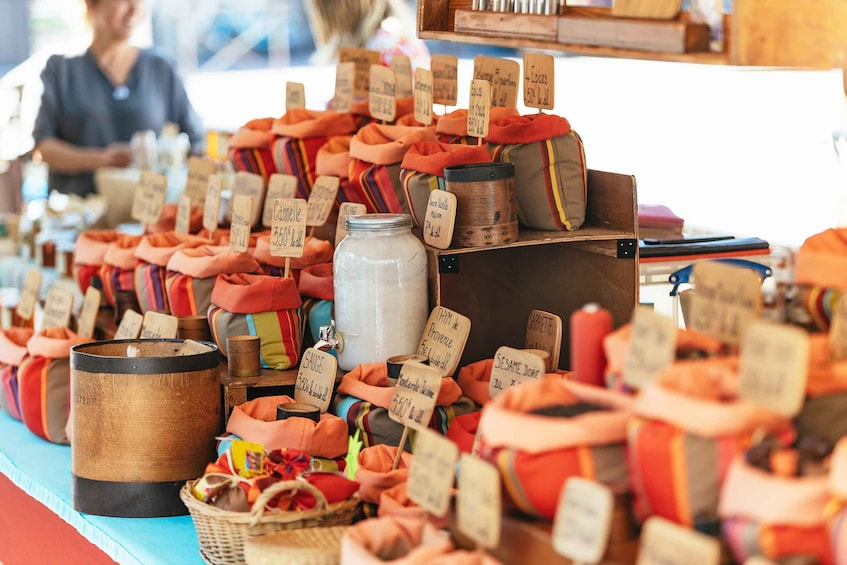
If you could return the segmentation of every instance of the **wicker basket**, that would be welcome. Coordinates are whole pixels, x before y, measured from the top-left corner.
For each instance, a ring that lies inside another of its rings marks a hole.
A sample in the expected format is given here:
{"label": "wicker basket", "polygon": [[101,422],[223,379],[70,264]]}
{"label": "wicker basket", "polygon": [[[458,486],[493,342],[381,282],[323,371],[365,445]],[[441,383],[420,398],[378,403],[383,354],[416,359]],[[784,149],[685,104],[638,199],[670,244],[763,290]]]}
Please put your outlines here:
{"label": "wicker basket", "polygon": [[245,559],[248,565],[277,565],[281,563],[288,565],[338,565],[340,561],[341,545],[341,539],[348,526],[327,526],[281,531],[249,538],[245,543]]}
{"label": "wicker basket", "polygon": [[[285,530],[351,524],[358,502],[357,495],[339,503],[329,504],[321,491],[304,480],[289,480],[273,484],[260,494],[249,512],[238,512],[223,510],[196,499],[191,492],[196,481],[188,481],[180,491],[180,497],[190,512],[196,529],[202,557],[213,565],[245,565],[244,542],[250,537]],[[265,510],[267,503],[280,492],[304,490],[315,496],[317,503],[314,509],[299,511]]]}

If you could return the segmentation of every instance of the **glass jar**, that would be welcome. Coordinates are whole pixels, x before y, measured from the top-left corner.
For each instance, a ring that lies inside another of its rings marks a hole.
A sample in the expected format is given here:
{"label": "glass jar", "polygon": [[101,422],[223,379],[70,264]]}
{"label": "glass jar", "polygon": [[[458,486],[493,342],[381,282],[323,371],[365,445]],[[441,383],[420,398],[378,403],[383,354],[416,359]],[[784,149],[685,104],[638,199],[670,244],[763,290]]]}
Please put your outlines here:
{"label": "glass jar", "polygon": [[411,233],[412,217],[405,214],[366,214],[348,217],[345,224],[348,233],[335,250],[333,262],[334,290],[334,317],[337,334],[343,342],[337,353],[339,368],[349,371],[361,363],[385,362],[389,357],[416,352],[428,315],[427,272],[427,259],[424,245]]}

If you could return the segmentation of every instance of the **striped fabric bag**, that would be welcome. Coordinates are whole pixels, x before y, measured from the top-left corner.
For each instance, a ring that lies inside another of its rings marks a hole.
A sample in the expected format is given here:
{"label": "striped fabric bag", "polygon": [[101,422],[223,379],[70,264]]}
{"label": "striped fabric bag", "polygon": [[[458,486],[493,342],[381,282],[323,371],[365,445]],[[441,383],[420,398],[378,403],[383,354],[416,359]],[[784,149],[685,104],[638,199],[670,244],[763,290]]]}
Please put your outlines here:
{"label": "striped fabric bag", "polygon": [[319,148],[316,157],[315,170],[317,175],[334,176],[339,178],[339,188],[337,196],[337,204],[348,202],[364,204],[359,194],[349,176],[351,158],[349,152],[352,135],[330,136],[324,145]]}
{"label": "striped fabric bag", "polygon": [[93,284],[95,288],[102,289],[103,285],[100,279],[100,270],[103,264],[103,259],[109,246],[119,238],[121,234],[115,230],[87,230],[80,233],[75,244],[73,273],[82,293],[86,292],[89,286]]}
{"label": "striped fabric bag", "polygon": [[147,235],[143,237],[135,251],[135,257],[140,261],[134,272],[134,286],[141,314],[151,311],[170,313],[170,306],[168,301],[166,284],[167,274],[167,264],[173,254],[181,248],[189,248],[211,243],[210,241],[200,237],[184,235],[173,232]]}
{"label": "striped fabric bag", "polygon": [[223,355],[227,354],[227,336],[250,335],[260,337],[260,365],[265,368],[280,370],[288,369],[297,365],[300,360],[302,327],[301,299],[294,279],[266,275],[239,273],[235,274],[223,274],[217,277],[211,295],[211,305],[208,310],[208,320],[213,337]]}
{"label": "striped fabric bag", "polygon": [[809,333],[810,357],[806,391],[806,399],[799,413],[794,417],[794,426],[800,436],[812,436],[825,438],[834,444],[847,434],[847,379],[847,361],[832,361],[828,338],[828,333]]}
{"label": "striped fabric bag", "polygon": [[807,238],[797,251],[794,281],[797,293],[789,310],[790,321],[795,324],[804,326],[813,331],[828,332],[836,305],[847,289],[847,228],[831,228]]}
{"label": "striped fabric bag", "polygon": [[134,279],[135,270],[139,262],[135,255],[135,251],[143,236],[137,236],[122,234],[108,246],[103,258],[103,262],[99,273],[106,299],[111,306],[115,307],[117,294],[121,292],[135,294]]}
{"label": "striped fabric bag", "polygon": [[271,154],[270,146],[276,136],[270,131],[274,118],[261,118],[251,120],[237,130],[229,140],[227,150],[230,161],[236,171],[248,172],[261,175],[266,183],[272,174],[278,172]]}
{"label": "striped fabric bag", "polygon": [[0,330],[0,409],[17,420],[21,420],[19,396],[18,373],[19,367],[27,352],[26,345],[35,331],[31,328],[9,328]]}
{"label": "striped fabric bag", "polygon": [[[297,280],[301,270],[312,265],[326,263],[332,260],[334,249],[329,241],[312,236],[306,236],[304,243],[303,256],[289,258],[289,268],[293,277]],[[261,234],[256,240],[256,244],[252,251],[253,255],[261,266],[265,274],[284,276],[286,258],[271,255],[270,234]]]}
{"label": "striped fabric bag", "polygon": [[[477,145],[479,140],[478,139],[467,135],[467,127],[468,109],[458,109],[439,117],[435,125],[436,133],[439,142],[450,144]],[[496,107],[492,107],[490,113],[490,122],[495,122],[509,117],[518,116],[519,114],[516,108]]]}

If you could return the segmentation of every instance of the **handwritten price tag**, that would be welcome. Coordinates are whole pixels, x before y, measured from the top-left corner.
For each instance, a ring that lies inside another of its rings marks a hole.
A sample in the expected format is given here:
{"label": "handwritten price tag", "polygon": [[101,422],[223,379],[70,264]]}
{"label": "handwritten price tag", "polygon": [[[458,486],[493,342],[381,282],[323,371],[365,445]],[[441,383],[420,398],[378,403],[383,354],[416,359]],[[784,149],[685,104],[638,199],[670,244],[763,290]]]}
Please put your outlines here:
{"label": "handwritten price tag", "polygon": [[131,217],[135,220],[143,224],[154,224],[158,222],[162,213],[165,201],[167,190],[167,176],[149,171],[142,171],[138,187],[135,192],[131,212]]}
{"label": "handwritten price tag", "polygon": [[251,220],[253,213],[253,198],[248,196],[240,195],[235,195],[233,201],[233,206],[232,219],[230,228],[230,248],[233,253],[246,253],[249,248],[251,225]]}
{"label": "handwritten price tag", "polygon": [[184,341],[177,352],[176,356],[184,356],[202,354],[213,350],[213,348],[200,342],[188,339]]}
{"label": "handwritten price tag", "polygon": [[552,109],[554,105],[555,66],[553,56],[549,55],[533,53],[525,53],[523,58],[524,80],[524,104],[528,107],[540,109]]}
{"label": "handwritten price tag", "polygon": [[177,317],[153,311],[148,311],[143,315],[140,333],[141,339],[175,339],[177,335],[178,323]]}
{"label": "handwritten price tag", "polygon": [[357,203],[345,202],[340,204],[336,229],[335,246],[347,235],[346,222],[347,217],[357,215],[361,215],[367,212],[366,205]]}
{"label": "handwritten price tag", "polygon": [[42,279],[40,271],[34,268],[30,268],[27,272],[16,309],[17,316],[24,320],[31,320],[33,315],[40,291],[41,283]]}
{"label": "handwritten price tag", "polygon": [[319,176],[314,183],[308,201],[306,223],[307,226],[320,226],[325,224],[331,212],[336,200],[336,196],[339,188],[340,178],[333,176]]}
{"label": "handwritten price tag", "polygon": [[479,138],[485,138],[488,134],[490,117],[491,97],[491,86],[488,81],[475,79],[471,81],[469,109],[467,119],[467,131],[469,136]]}
{"label": "handwritten price tag", "polygon": [[306,231],[307,203],[304,199],[279,199],[273,201],[273,206],[270,242],[270,255],[278,257],[302,257],[304,250]]}
{"label": "handwritten price tag", "polygon": [[369,111],[372,117],[376,119],[391,122],[396,118],[396,78],[395,73],[392,69],[379,65],[373,65],[370,69],[369,98]]}
{"label": "handwritten price tag", "polygon": [[412,83],[412,71],[411,62],[408,56],[396,53],[391,56],[390,68],[394,71],[396,78],[396,97],[405,98],[411,97],[413,92]]}
{"label": "handwritten price tag", "polygon": [[629,349],[624,370],[623,381],[634,388],[640,388],[650,383],[657,373],[671,365],[675,358],[677,331],[676,325],[672,319],[657,313],[648,307],[641,306],[636,309],[633,320]]}
{"label": "handwritten price tag", "polygon": [[739,345],[743,334],[750,323],[759,317],[761,306],[761,280],[755,272],[749,269],[712,261],[696,263],[693,268],[695,287],[695,292],[692,297],[689,328],[700,332],[732,345]]}
{"label": "handwritten price tag", "polygon": [[351,62],[341,62],[336,67],[336,74],[334,95],[330,105],[331,110],[337,112],[349,112],[352,105],[353,97],[353,87],[355,80],[355,65]]}
{"label": "handwritten price tag", "polygon": [[96,318],[100,308],[102,297],[101,292],[90,285],[85,294],[79,319],[77,325],[77,333],[82,337],[88,338],[93,337],[96,322]]}
{"label": "handwritten price tag", "polygon": [[114,340],[129,340],[136,339],[139,337],[142,327],[143,319],[142,315],[132,309],[128,309],[123,314],[119,325],[114,336]]}
{"label": "handwritten price tag", "polygon": [[514,108],[517,104],[518,85],[520,78],[520,64],[516,61],[480,55],[474,58],[474,80],[483,80],[489,82],[491,86],[491,96],[490,101],[492,106]]}
{"label": "handwritten price tag", "polygon": [[354,64],[353,100],[364,100],[368,95],[369,90],[370,70],[372,66],[380,64],[380,55],[378,51],[354,48],[342,48],[339,53],[339,60],[341,63],[350,62]]}
{"label": "handwritten price tag", "polygon": [[212,160],[193,156],[188,158],[188,172],[186,184],[183,194],[191,199],[192,206],[203,207],[206,198],[209,176],[215,173],[215,164]]}
{"label": "handwritten price tag", "polygon": [[433,99],[434,103],[449,106],[455,106],[457,101],[458,89],[458,57],[449,55],[432,55],[431,60],[431,69],[433,77]]}
{"label": "handwritten price tag", "polygon": [[457,504],[457,525],[459,530],[480,546],[490,549],[496,548],[499,544],[501,524],[501,507],[500,476],[497,468],[487,462],[468,455],[462,455],[459,464],[459,470]]}
{"label": "handwritten price tag", "polygon": [[333,386],[335,381],[337,370],[337,360],[332,354],[312,348],[304,350],[295,384],[295,392],[294,396],[296,401],[318,407],[322,413],[327,411],[331,400]]}
{"label": "handwritten price tag", "polygon": [[847,294],[843,294],[837,303],[833,314],[832,321],[828,337],[828,344],[832,360],[837,362],[847,360]]}
{"label": "handwritten price tag", "polygon": [[419,68],[415,71],[414,80],[414,116],[416,121],[425,125],[432,125],[433,117],[432,107],[433,103],[433,75],[431,71],[427,69]]}
{"label": "handwritten price tag", "polygon": [[493,399],[505,390],[521,384],[538,380],[542,378],[545,372],[545,363],[538,355],[505,346],[501,346],[496,352],[494,357],[489,384],[489,394]]}
{"label": "handwritten price tag", "polygon": [[297,109],[303,109],[306,107],[305,88],[303,83],[286,81],[286,110]]}
{"label": "handwritten price tag", "polygon": [[[247,196],[253,199],[253,203],[260,202],[264,202],[265,185],[263,177],[260,175],[243,171],[239,171],[235,173],[232,189],[233,199],[240,195]],[[262,212],[258,207],[254,207],[252,215],[248,217],[250,221],[249,227],[258,225],[261,219]]]}
{"label": "handwritten price tag", "polygon": [[220,205],[222,186],[220,177],[213,175],[208,176],[206,196],[204,205],[203,222],[203,227],[210,232],[214,232],[217,229],[219,221]]}
{"label": "handwritten price tag", "polygon": [[265,201],[263,206],[262,225],[267,228],[270,228],[272,224],[273,201],[277,199],[291,199],[295,198],[297,186],[297,180],[296,176],[279,173],[273,173],[269,179]]}
{"label": "handwritten price tag", "polygon": [[532,310],[528,319],[525,340],[525,348],[546,351],[550,356],[551,367],[555,370],[559,366],[562,338],[562,321],[559,316],[542,310]]}
{"label": "handwritten price tag", "polygon": [[720,546],[717,539],[694,531],[678,525],[664,519],[655,516],[647,519],[642,530],[639,553],[636,565],[717,565],[720,561]]}
{"label": "handwritten price tag", "polygon": [[424,241],[428,244],[440,249],[446,249],[450,247],[454,230],[457,207],[457,198],[454,193],[441,190],[434,190],[430,193],[424,221],[423,231]]}
{"label": "handwritten price tag", "polygon": [[417,430],[428,426],[436,404],[442,381],[442,375],[438,369],[413,361],[407,361],[402,365],[400,375],[389,406],[389,416],[393,421]]}
{"label": "handwritten price tag", "polygon": [[179,234],[188,234],[190,230],[190,221],[192,200],[188,195],[182,195],[178,205],[174,231]]}
{"label": "handwritten price tag", "polygon": [[74,302],[74,296],[69,292],[65,291],[53,286],[49,290],[46,298],[42,322],[42,326],[46,328],[55,327],[67,327],[72,313]]}
{"label": "handwritten price tag", "polygon": [[413,451],[414,455],[409,473],[407,487],[409,498],[428,512],[438,517],[442,517],[446,515],[450,505],[454,475],[453,471],[459,458],[459,451],[456,444],[431,430],[427,429],[421,429],[416,432]]}
{"label": "handwritten price tag", "polygon": [[554,549],[560,554],[576,562],[585,563],[598,563],[605,553],[608,542],[614,505],[613,496],[609,488],[597,482],[573,476],[567,480],[561,494],[556,512],[552,535]]}
{"label": "handwritten price tag", "polygon": [[433,309],[429,317],[416,353],[428,357],[431,366],[440,368],[442,375],[453,375],[457,368],[464,350],[471,327],[470,319],[442,306],[438,306]]}
{"label": "handwritten price tag", "polygon": [[741,343],[739,367],[739,392],[741,397],[766,407],[785,416],[792,417],[799,413],[804,399],[807,379],[810,348],[808,334],[800,328],[780,324],[758,321],[754,321],[748,327]]}

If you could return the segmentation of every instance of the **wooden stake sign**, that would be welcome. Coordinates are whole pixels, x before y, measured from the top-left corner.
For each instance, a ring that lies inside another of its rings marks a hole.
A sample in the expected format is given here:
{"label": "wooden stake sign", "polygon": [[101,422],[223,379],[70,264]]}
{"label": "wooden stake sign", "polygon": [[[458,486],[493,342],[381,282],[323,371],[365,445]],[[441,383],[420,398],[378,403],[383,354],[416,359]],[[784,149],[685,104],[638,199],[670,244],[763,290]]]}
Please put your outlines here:
{"label": "wooden stake sign", "polygon": [[501,525],[501,507],[500,476],[497,468],[487,462],[466,454],[461,456],[459,466],[457,505],[457,525],[459,530],[480,546],[489,549],[494,549],[499,545]]}
{"label": "wooden stake sign", "polygon": [[333,176],[319,176],[315,181],[309,196],[307,208],[306,225],[312,227],[320,226],[325,224],[330,214],[335,203],[340,183],[340,178]]}
{"label": "wooden stake sign", "polygon": [[525,53],[523,59],[523,70],[524,74],[523,85],[523,91],[524,103],[527,107],[552,110],[554,106],[555,65],[553,56],[549,55],[533,53]]}
{"label": "wooden stake sign", "polygon": [[433,55],[431,58],[431,69],[433,77],[433,102],[436,104],[442,104],[446,106],[455,106],[457,102],[458,90],[458,57],[449,55]]}
{"label": "wooden stake sign", "polygon": [[188,234],[190,230],[190,220],[192,205],[192,201],[190,197],[184,194],[180,199],[178,207],[174,231],[179,234]]}
{"label": "wooden stake sign", "polygon": [[96,319],[101,305],[102,295],[99,290],[90,285],[85,294],[79,318],[77,324],[77,334],[82,337],[87,338],[93,337],[96,324]]}
{"label": "wooden stake sign", "polygon": [[695,291],[691,299],[689,328],[698,331],[728,344],[738,346],[748,325],[760,316],[761,304],[761,280],[753,270],[713,261],[708,261],[695,264],[693,268]]}
{"label": "wooden stake sign", "polygon": [[278,199],[273,202],[270,254],[274,257],[302,257],[304,249],[306,228],[307,202],[302,199]]}
{"label": "wooden stake sign", "polygon": [[321,413],[326,412],[329,406],[337,372],[337,360],[332,354],[313,348],[309,348],[304,351],[297,374],[294,397],[296,402],[303,403],[320,408]]}
{"label": "wooden stake sign", "polygon": [[[232,194],[234,198],[240,195],[251,197],[254,203],[264,202],[265,185],[263,177],[260,175],[243,171],[237,171],[235,175],[232,188]],[[250,228],[259,224],[263,212],[258,207],[254,207],[250,220]]]}
{"label": "wooden stake sign", "polygon": [[441,190],[432,190],[430,194],[424,220],[423,232],[424,240],[427,244],[440,249],[446,249],[450,247],[453,235],[457,210],[457,198],[454,193]]}
{"label": "wooden stake sign", "polygon": [[406,98],[411,97],[413,93],[412,80],[412,71],[411,62],[408,56],[400,54],[393,54],[391,58],[390,68],[394,71],[396,78],[396,96],[400,98]]}
{"label": "wooden stake sign", "polygon": [[233,202],[233,209],[230,230],[230,248],[233,253],[246,253],[249,249],[251,226],[251,219],[253,216],[253,198],[245,195],[234,195]]}
{"label": "wooden stake sign", "polygon": [[479,144],[488,135],[491,103],[491,86],[488,81],[475,79],[471,82],[469,107],[467,121],[467,131],[469,136],[478,138]]}
{"label": "wooden stake sign", "polygon": [[739,394],[743,398],[766,407],[787,417],[793,417],[801,410],[805,395],[810,349],[808,334],[802,329],[786,325],[760,321],[754,321],[747,328],[741,344],[739,366]]}
{"label": "wooden stake sign", "polygon": [[597,482],[577,477],[571,477],[566,482],[559,499],[553,526],[553,546],[556,552],[578,563],[592,564],[599,563],[605,554],[608,543],[614,505],[613,495],[608,487]]}
{"label": "wooden stake sign", "polygon": [[838,362],[847,360],[847,293],[839,299],[834,310],[828,338],[828,344],[832,361]]}
{"label": "wooden stake sign", "polygon": [[403,425],[404,429],[399,442],[392,469],[397,468],[408,437],[410,427],[418,430],[428,427],[437,401],[442,381],[441,372],[436,368],[414,361],[406,361],[401,367],[399,376],[388,410],[389,417],[394,421]]}
{"label": "wooden stake sign", "polygon": [[528,352],[501,345],[496,351],[493,361],[489,384],[489,395],[494,398],[507,389],[529,382],[541,379],[545,373],[545,365],[543,360],[538,356]]}
{"label": "wooden stake sign", "polygon": [[555,369],[559,366],[562,338],[562,321],[559,316],[542,310],[532,310],[528,319],[524,348],[529,349],[536,349],[548,352],[550,356],[551,368]]}
{"label": "wooden stake sign", "polygon": [[40,271],[35,268],[30,268],[27,272],[15,312],[18,317],[25,321],[31,320],[33,316],[40,291],[42,278]]}
{"label": "wooden stake sign", "polygon": [[354,63],[353,100],[363,100],[367,98],[369,91],[370,72],[371,66],[380,64],[380,52],[371,50],[352,48],[341,48],[339,55],[339,61],[342,63],[349,62]]}
{"label": "wooden stake sign", "polygon": [[298,109],[302,109],[306,108],[305,88],[303,83],[286,81],[286,102],[285,106],[286,110]]}
{"label": "wooden stake sign", "polygon": [[459,458],[459,450],[455,443],[429,429],[418,429],[415,435],[412,460],[408,477],[407,490],[409,498],[426,511],[439,518],[445,516],[450,506],[454,476],[453,471]]}
{"label": "wooden stake sign", "polygon": [[638,306],[634,314],[630,342],[623,374],[623,379],[626,384],[634,388],[641,388],[650,383],[658,372],[671,365],[675,358],[677,333],[677,328],[672,319],[657,313],[647,306]]}
{"label": "wooden stake sign", "polygon": [[654,516],[647,519],[642,530],[639,548],[639,553],[636,565],[717,565],[720,561],[720,544],[716,538],[699,533],[659,517]]}
{"label": "wooden stake sign", "polygon": [[297,186],[297,179],[295,176],[281,173],[273,173],[269,179],[266,195],[263,207],[262,224],[265,228],[270,228],[272,224],[273,206],[273,201],[277,199],[291,199],[295,198]]}
{"label": "wooden stake sign", "polygon": [[42,327],[46,328],[59,327],[63,328],[68,326],[73,308],[74,302],[74,296],[69,292],[53,286],[49,290],[45,302],[44,311],[42,321]]}
{"label": "wooden stake sign", "polygon": [[128,309],[123,314],[119,325],[114,336],[114,340],[127,340],[136,339],[139,337],[142,327],[143,319],[142,315],[132,309]]}
{"label": "wooden stake sign", "polygon": [[140,333],[140,339],[173,339],[177,338],[178,321],[177,317],[153,311],[148,311],[143,315]]}
{"label": "wooden stake sign", "polygon": [[192,206],[202,207],[204,205],[207,193],[208,181],[209,176],[214,174],[216,165],[213,160],[193,156],[188,158],[188,172],[186,185],[183,194],[191,199]]}
{"label": "wooden stake sign", "polygon": [[369,91],[369,113],[373,118],[387,122],[393,122],[396,116],[396,78],[395,73],[392,69],[379,65],[374,65],[370,68]]}
{"label": "wooden stake sign", "polygon": [[431,125],[433,120],[433,114],[432,110],[433,100],[433,75],[431,71],[427,69],[419,68],[415,71],[414,80],[414,116],[416,121],[425,125]]}
{"label": "wooden stake sign", "polygon": [[336,229],[335,242],[336,247],[347,234],[346,223],[346,217],[365,214],[368,210],[364,204],[348,202],[340,204]]}
{"label": "wooden stake sign", "polygon": [[334,95],[330,105],[331,110],[337,112],[349,112],[352,105],[353,97],[353,87],[355,80],[355,65],[351,62],[343,62],[336,65],[336,74]]}
{"label": "wooden stake sign", "polygon": [[203,227],[211,233],[217,229],[219,221],[220,203],[222,187],[220,177],[213,175],[208,176],[206,197],[204,205],[203,222]]}
{"label": "wooden stake sign", "polygon": [[416,353],[427,357],[431,366],[439,368],[442,375],[451,376],[455,373],[466,345],[471,327],[470,319],[442,306],[438,306],[433,309],[428,319]]}
{"label": "wooden stake sign", "polygon": [[161,217],[167,193],[167,179],[165,175],[145,170],[141,172],[139,184],[135,192],[131,212],[131,218],[145,225],[149,225],[157,223]]}
{"label": "wooden stake sign", "polygon": [[491,86],[491,94],[490,105],[500,107],[513,108],[517,106],[518,85],[520,78],[520,64],[510,60],[480,55],[474,58],[474,80],[486,80]]}

